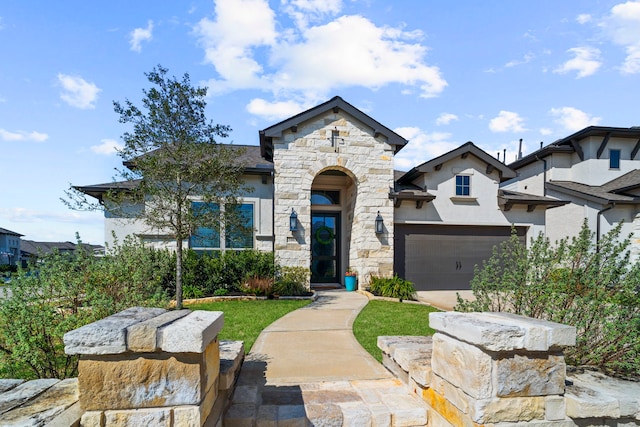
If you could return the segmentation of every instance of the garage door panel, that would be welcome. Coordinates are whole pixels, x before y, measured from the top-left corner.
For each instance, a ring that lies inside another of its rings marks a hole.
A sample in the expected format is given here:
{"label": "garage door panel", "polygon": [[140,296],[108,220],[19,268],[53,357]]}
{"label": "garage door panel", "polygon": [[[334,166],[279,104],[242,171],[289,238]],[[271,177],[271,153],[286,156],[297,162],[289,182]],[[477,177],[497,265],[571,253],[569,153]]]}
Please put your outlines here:
{"label": "garage door panel", "polygon": [[[482,261],[490,258],[494,247],[510,237],[511,227],[440,226],[410,225],[398,225],[395,232],[396,238],[396,272],[401,276],[414,283],[417,290],[459,290],[470,289],[470,282],[473,277],[475,265],[482,265]],[[524,244],[526,228],[520,226],[518,232]]]}

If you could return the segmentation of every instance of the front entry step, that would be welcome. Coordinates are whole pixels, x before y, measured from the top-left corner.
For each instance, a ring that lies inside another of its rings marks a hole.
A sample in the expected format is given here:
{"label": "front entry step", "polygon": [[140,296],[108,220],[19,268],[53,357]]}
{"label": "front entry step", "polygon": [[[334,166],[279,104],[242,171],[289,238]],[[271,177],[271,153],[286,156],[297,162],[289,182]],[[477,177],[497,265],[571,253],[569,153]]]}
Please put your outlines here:
{"label": "front entry step", "polygon": [[340,289],[344,289],[344,287],[339,283],[311,283],[311,289],[314,290],[325,290]]}

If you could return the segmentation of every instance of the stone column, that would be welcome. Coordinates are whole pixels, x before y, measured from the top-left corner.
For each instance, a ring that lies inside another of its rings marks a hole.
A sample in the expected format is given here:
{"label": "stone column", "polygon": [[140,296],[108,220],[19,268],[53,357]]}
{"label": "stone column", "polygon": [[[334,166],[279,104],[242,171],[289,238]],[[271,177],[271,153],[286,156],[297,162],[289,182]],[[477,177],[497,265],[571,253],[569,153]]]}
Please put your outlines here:
{"label": "stone column", "polygon": [[564,346],[575,345],[576,331],[574,327],[503,313],[465,313],[448,312],[430,314],[430,326],[438,332],[433,337],[432,369],[430,387],[422,390],[423,399],[434,409],[430,413],[431,426],[449,426],[498,424],[505,427],[513,425],[550,426],[572,426],[573,422],[567,418],[564,399],[566,367],[562,350]]}
{"label": "stone column", "polygon": [[162,309],[134,307],[65,334],[64,338],[66,354],[80,354],[78,383],[81,406],[85,412],[80,425],[90,427],[135,426],[148,425],[172,427],[177,426],[202,426],[210,415],[218,394],[220,363],[218,334],[223,325],[223,312],[181,310],[177,311],[167,311]]}

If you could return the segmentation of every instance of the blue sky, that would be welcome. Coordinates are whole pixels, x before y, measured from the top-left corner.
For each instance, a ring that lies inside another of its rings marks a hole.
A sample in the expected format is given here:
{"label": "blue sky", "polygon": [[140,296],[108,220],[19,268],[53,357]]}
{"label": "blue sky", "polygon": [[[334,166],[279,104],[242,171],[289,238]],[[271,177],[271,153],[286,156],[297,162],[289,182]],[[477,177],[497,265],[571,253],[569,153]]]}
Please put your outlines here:
{"label": "blue sky", "polygon": [[523,0],[517,1],[333,0],[234,0],[167,2],[136,0],[42,2],[31,0],[4,0],[0,6],[0,168],[5,182],[0,188],[0,226],[24,234],[26,239],[73,241],[77,230],[85,242],[103,243],[102,214],[70,211],[59,200],[70,183],[82,185],[110,182],[122,160],[114,152],[125,129],[113,111],[113,102],[128,99],[139,105],[143,88],[150,87],[144,74],[160,63],[178,77],[188,71],[194,84],[209,87],[208,114],[211,120],[234,128],[227,142],[257,145],[259,130],[338,95],[411,141],[396,158],[396,168],[405,170],[470,140],[493,155],[507,150],[507,162],[514,161],[520,137],[524,139],[524,154],[589,125],[629,127],[640,124],[640,1]]}

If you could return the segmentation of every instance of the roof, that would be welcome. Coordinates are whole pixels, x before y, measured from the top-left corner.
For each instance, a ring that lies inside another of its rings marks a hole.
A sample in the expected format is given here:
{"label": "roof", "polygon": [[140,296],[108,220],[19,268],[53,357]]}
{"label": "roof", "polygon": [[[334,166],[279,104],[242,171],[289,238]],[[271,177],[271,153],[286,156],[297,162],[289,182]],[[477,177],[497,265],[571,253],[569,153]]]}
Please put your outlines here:
{"label": "roof", "polygon": [[[239,164],[243,165],[244,173],[252,175],[270,175],[273,170],[273,163],[261,158],[259,146],[229,144],[228,148],[243,152],[235,157]],[[134,190],[139,186],[141,179],[121,181],[83,186],[74,186],[75,189],[101,201],[104,194],[110,191],[118,190],[121,191]],[[131,167],[133,163],[124,161],[123,166]]]}
{"label": "roof", "polygon": [[487,175],[496,169],[499,173],[502,181],[516,177],[516,172],[506,165],[476,146],[473,142],[469,141],[461,146],[442,155],[426,162],[410,170],[397,180],[399,184],[407,184],[411,182],[421,175],[427,173],[440,170],[443,164],[449,161],[459,158],[466,158],[469,153],[487,164]]}
{"label": "roof", "polygon": [[388,128],[352,105],[345,101],[340,96],[336,96],[328,101],[282,121],[263,130],[259,131],[260,144],[262,157],[270,161],[273,159],[273,147],[272,138],[278,138],[282,137],[284,131],[291,129],[295,129],[302,123],[312,119],[326,112],[331,110],[336,113],[340,110],[350,115],[371,128],[375,135],[382,135],[386,137],[389,144],[395,146],[395,154],[406,145],[408,141],[392,130]]}
{"label": "roof", "polygon": [[23,236],[23,235],[12,231],[7,229],[1,228],[0,229],[0,234],[10,235],[15,236]]}
{"label": "roof", "polygon": [[130,191],[135,189],[139,186],[141,181],[139,178],[135,180],[114,182],[99,184],[84,186],[73,186],[73,188],[79,191],[95,198],[102,202],[103,195],[108,192],[116,190],[121,191]]}
{"label": "roof", "polygon": [[550,181],[546,183],[546,188],[603,204],[640,204],[640,197],[624,193],[630,190],[636,189],[640,187],[640,170],[636,169],[610,181],[600,186],[593,186],[571,181]]}
{"label": "roof", "polygon": [[602,204],[640,204],[640,197],[617,194],[609,190],[606,185],[600,186],[592,186],[580,183],[569,181],[550,181],[545,184],[547,189],[556,191]]}
{"label": "roof", "polygon": [[[68,242],[39,242],[28,240],[21,240],[21,252],[30,255],[45,255],[50,253],[55,249],[62,252],[63,251],[69,252],[77,250],[77,243]],[[81,247],[87,252],[92,253],[98,250],[104,249],[104,247],[100,245],[95,245],[84,243],[80,243]]]}
{"label": "roof", "polygon": [[[273,169],[273,162],[263,159],[260,153],[260,147],[255,145],[220,144],[216,144],[231,150],[239,152],[235,156],[237,163],[244,167],[244,173],[259,173],[270,174]],[[129,168],[134,168],[134,161],[123,161],[123,165]],[[157,149],[143,155],[144,156],[148,156],[161,149]]]}
{"label": "roof", "polygon": [[623,128],[617,127],[589,126],[564,138],[558,140],[510,164],[509,167],[516,169],[520,168],[536,161],[556,152],[572,153],[577,152],[581,155],[581,150],[577,142],[585,138],[593,136],[603,137],[603,144],[600,151],[603,149],[610,137],[614,137],[633,138],[640,139],[640,127]]}
{"label": "roof", "polygon": [[510,190],[500,189],[498,192],[498,203],[504,211],[509,211],[513,205],[527,205],[527,211],[530,212],[534,210],[538,206],[543,206],[549,208],[562,206],[568,204],[569,202],[548,197],[529,194],[512,191]]}

